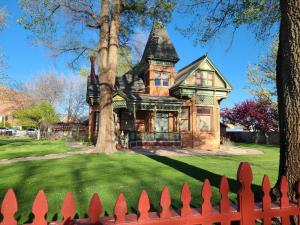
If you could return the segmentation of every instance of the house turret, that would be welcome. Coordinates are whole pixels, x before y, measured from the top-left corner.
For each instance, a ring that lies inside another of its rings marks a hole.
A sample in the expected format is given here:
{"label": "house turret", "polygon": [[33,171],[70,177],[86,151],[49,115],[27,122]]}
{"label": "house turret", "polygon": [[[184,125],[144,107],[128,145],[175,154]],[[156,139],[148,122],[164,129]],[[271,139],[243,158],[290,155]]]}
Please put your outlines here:
{"label": "house turret", "polygon": [[142,58],[142,62],[146,64],[144,75],[144,80],[146,89],[146,93],[153,96],[169,96],[169,89],[174,83],[174,65],[178,62],[179,58],[174,46],[172,42],[164,25],[159,22],[154,23],[147,42]]}

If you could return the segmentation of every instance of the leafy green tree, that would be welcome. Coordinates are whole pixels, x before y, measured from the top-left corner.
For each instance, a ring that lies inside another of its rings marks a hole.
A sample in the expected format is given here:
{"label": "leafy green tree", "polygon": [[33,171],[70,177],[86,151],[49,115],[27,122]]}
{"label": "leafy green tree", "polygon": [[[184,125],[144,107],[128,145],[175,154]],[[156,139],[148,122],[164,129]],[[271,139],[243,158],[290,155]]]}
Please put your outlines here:
{"label": "leafy green tree", "polygon": [[38,0],[34,1],[28,0],[19,0],[22,9],[25,14],[18,20],[24,27],[32,31],[38,43],[41,43],[53,50],[54,55],[66,54],[71,53],[73,57],[70,64],[73,65],[83,56],[94,54],[98,60],[98,67],[100,85],[99,124],[99,128],[96,151],[100,152],[111,153],[116,151],[115,142],[112,101],[115,79],[117,72],[118,52],[119,46],[126,46],[131,37],[135,32],[137,28],[147,26],[155,19],[166,23],[170,20],[174,5],[173,0],[103,0],[99,1],[83,0]]}
{"label": "leafy green tree", "polygon": [[258,99],[273,99],[277,97],[276,86],[276,61],[278,49],[278,39],[271,44],[271,45],[269,50],[266,55],[262,56],[258,64],[248,66],[247,76],[248,84],[246,88],[250,94],[254,95]]}
{"label": "leafy green tree", "polygon": [[[192,16],[190,26],[185,29],[180,29],[184,35],[194,38],[195,43],[202,44],[222,34],[226,31],[230,30],[233,38],[236,30],[243,25],[248,27],[256,35],[257,39],[266,39],[273,36],[272,33],[273,30],[276,36],[279,24],[279,42],[278,53],[276,61],[276,82],[278,102],[280,140],[280,155],[279,178],[284,175],[287,177],[290,189],[289,190],[290,197],[296,198],[296,183],[300,178],[300,137],[299,133],[300,121],[300,90],[299,86],[300,74],[300,31],[299,24],[300,0],[233,0],[229,1],[217,0],[208,1],[204,0],[189,0],[184,2],[185,6],[181,6],[179,10]],[[275,186],[279,187],[280,178]]]}
{"label": "leafy green tree", "polygon": [[56,122],[59,120],[58,114],[56,112],[54,106],[49,103],[41,103],[41,104],[28,107],[16,111],[13,115],[14,118],[17,119],[22,127],[28,127],[40,129],[45,126]]}

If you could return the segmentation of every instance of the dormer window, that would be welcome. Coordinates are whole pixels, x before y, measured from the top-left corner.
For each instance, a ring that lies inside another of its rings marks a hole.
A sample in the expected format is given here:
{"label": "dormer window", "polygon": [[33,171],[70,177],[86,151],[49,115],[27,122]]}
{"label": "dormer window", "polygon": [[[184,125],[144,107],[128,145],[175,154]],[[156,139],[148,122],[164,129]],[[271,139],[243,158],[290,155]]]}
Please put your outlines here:
{"label": "dormer window", "polygon": [[203,71],[197,70],[195,74],[196,80],[196,85],[204,87],[212,87],[213,85],[213,74],[215,73],[208,71]]}
{"label": "dormer window", "polygon": [[169,86],[170,74],[171,73],[159,71],[155,71],[154,75],[155,77],[155,86],[162,86],[167,87]]}

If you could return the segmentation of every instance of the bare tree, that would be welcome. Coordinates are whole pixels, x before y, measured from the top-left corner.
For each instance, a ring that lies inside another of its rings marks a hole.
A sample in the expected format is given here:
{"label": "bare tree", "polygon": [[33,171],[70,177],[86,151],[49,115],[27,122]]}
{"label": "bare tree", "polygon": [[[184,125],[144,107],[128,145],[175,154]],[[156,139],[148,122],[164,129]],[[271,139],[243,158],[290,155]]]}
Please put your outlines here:
{"label": "bare tree", "polygon": [[31,98],[33,102],[38,103],[46,102],[50,103],[54,105],[58,103],[62,98],[64,90],[65,80],[63,75],[58,75],[57,72],[53,71],[49,71],[47,72],[43,72],[36,74],[32,80],[25,81],[21,86],[20,88],[25,94]]}
{"label": "bare tree", "polygon": [[78,122],[82,116],[86,115],[87,114],[86,93],[86,78],[78,75],[73,75],[71,76],[65,76],[65,84],[63,90],[63,95],[62,100],[58,102],[58,107],[61,111],[66,117],[67,122]]}

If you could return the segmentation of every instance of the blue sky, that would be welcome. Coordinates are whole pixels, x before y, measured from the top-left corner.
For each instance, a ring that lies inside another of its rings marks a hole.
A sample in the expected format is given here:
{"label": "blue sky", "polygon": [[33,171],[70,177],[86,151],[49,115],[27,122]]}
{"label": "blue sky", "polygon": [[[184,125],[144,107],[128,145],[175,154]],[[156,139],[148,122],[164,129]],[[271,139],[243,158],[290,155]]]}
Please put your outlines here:
{"label": "blue sky", "polygon": [[[269,46],[270,42],[258,42],[255,38],[253,33],[244,27],[240,28],[236,33],[232,46],[228,50],[229,42],[229,38],[219,38],[205,46],[194,46],[191,40],[185,38],[175,30],[175,26],[179,23],[182,18],[175,16],[172,23],[167,25],[169,34],[180,57],[180,61],[176,65],[177,70],[201,56],[207,53],[213,62],[233,86],[233,90],[227,99],[222,102],[222,107],[230,107],[243,100],[251,97],[244,88],[246,85],[246,76],[247,66],[258,62],[259,56],[265,53]],[[16,0],[3,0],[0,4],[5,5],[10,14],[9,23],[8,27],[0,34],[0,44],[6,56],[7,66],[6,72],[9,77],[14,80],[19,81],[30,79],[35,74],[42,71],[55,70],[61,73],[69,74],[74,73],[67,67],[67,62],[65,57],[55,59],[50,57],[50,53],[46,48],[33,46],[29,41],[30,31],[25,30],[15,22],[21,13]],[[88,66],[88,61],[85,65]]]}

